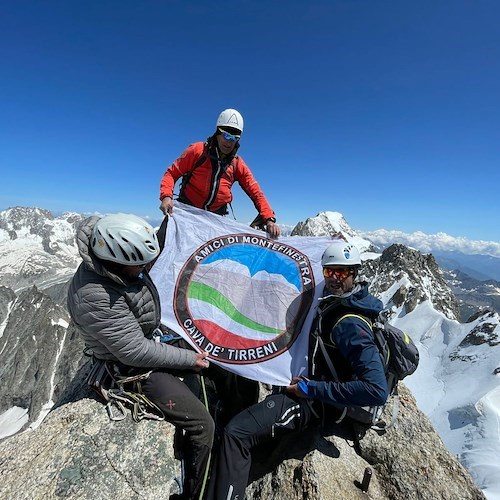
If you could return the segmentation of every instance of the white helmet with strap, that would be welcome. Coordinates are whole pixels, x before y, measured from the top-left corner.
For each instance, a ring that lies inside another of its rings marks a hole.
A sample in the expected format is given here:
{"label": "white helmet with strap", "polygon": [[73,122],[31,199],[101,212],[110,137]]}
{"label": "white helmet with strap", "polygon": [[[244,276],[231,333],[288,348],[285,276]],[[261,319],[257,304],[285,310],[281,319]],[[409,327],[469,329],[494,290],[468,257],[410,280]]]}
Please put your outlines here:
{"label": "white helmet with strap", "polygon": [[159,244],[153,227],[146,221],[132,214],[124,214],[120,213],[106,216],[98,220],[92,229],[91,248],[95,255],[101,259],[129,266],[138,266],[147,264],[156,258],[160,252]]}
{"label": "white helmet with strap", "polygon": [[235,129],[242,133],[244,124],[243,118],[241,114],[237,110],[229,108],[221,112],[217,121],[216,127],[229,128]]}
{"label": "white helmet with strap", "polygon": [[321,263],[323,267],[334,266],[360,266],[361,264],[360,252],[354,245],[341,240],[337,240],[329,245],[322,256]]}

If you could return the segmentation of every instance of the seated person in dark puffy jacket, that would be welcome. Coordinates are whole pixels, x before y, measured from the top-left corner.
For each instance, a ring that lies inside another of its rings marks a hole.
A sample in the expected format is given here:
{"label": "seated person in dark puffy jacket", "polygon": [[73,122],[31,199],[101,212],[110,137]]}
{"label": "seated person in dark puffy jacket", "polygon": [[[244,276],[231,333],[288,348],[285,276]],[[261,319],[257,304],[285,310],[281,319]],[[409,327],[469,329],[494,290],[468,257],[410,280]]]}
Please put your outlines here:
{"label": "seated person in dark puffy jacket", "polygon": [[[210,481],[208,499],[243,500],[251,465],[251,450],[257,445],[279,439],[292,432],[299,432],[308,427],[321,425],[322,420],[335,422],[347,406],[376,406],[385,404],[389,392],[383,364],[370,327],[370,320],[374,319],[382,309],[382,303],[370,294],[366,283],[356,284],[355,279],[361,263],[359,251],[351,244],[338,240],[329,245],[323,255],[322,260],[326,296],[321,299],[319,309],[331,311],[320,320],[321,315],[317,315],[312,331],[309,355],[309,379],[295,377],[282,393],[269,396],[263,401],[243,411],[233,418],[225,428],[215,468]],[[327,353],[332,363],[336,363],[339,381],[332,374],[322,350],[318,344],[318,336],[322,339]]]}
{"label": "seated person in dark puffy jacket", "polygon": [[71,282],[68,294],[68,309],[76,328],[83,337],[87,348],[96,359],[112,361],[121,373],[153,371],[142,384],[142,392],[163,411],[167,421],[185,431],[183,455],[185,459],[185,477],[183,495],[174,497],[190,499],[199,498],[203,493],[205,472],[207,468],[214,435],[214,423],[207,410],[182,381],[170,371],[179,370],[198,370],[208,367],[207,353],[197,353],[189,349],[183,349],[155,341],[152,337],[154,330],[160,326],[160,302],[157,290],[146,270],[146,265],[155,259],[160,251],[154,229],[145,221],[133,215],[117,214],[103,217],[90,217],[83,222],[77,234],[77,242],[80,254],[83,260]]}

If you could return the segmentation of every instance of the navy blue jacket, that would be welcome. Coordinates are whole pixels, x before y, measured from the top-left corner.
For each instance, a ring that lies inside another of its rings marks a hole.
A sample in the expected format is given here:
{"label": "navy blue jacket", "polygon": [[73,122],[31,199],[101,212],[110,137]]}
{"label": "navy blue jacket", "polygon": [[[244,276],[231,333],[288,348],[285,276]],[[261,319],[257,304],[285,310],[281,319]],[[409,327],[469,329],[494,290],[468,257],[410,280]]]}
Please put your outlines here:
{"label": "navy blue jacket", "polygon": [[[312,345],[310,355],[312,379],[307,382],[307,397],[327,403],[343,406],[376,406],[385,404],[389,391],[382,361],[371,330],[364,318],[375,318],[383,307],[381,301],[368,293],[368,285],[364,284],[347,298],[335,298],[327,299],[327,306],[336,301],[333,321],[327,322],[331,332],[319,332],[323,340],[329,340],[329,344],[335,346],[349,373],[344,369],[339,374],[340,381],[333,381],[333,377],[324,362],[324,358],[318,345]],[[345,313],[349,316],[336,323]],[[322,368],[320,373],[315,373],[318,367]],[[323,357],[323,363],[317,363]],[[338,366],[334,363],[335,368],[339,371]]]}

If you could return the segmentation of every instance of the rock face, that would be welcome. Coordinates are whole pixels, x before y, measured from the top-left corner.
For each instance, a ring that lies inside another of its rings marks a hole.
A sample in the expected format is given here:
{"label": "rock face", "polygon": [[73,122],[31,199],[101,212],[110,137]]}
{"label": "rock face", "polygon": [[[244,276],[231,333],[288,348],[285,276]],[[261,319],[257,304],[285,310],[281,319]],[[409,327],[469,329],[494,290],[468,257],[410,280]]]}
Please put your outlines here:
{"label": "rock face", "polygon": [[[358,455],[350,443],[341,438],[323,433],[313,433],[307,451],[299,451],[304,442],[293,436],[271,450],[266,450],[276,462],[281,458],[295,454],[295,458],[289,458],[279,465],[277,469],[252,483],[247,490],[247,498],[260,499],[302,498],[321,499],[359,499],[365,497],[376,499],[435,499],[478,499],[485,498],[483,494],[473,483],[468,473],[445,448],[426,417],[419,411],[411,394],[405,387],[401,385],[401,405],[397,423],[382,437],[370,430],[361,441]],[[356,484],[361,483],[367,466],[372,469],[372,478],[367,493],[363,494]],[[390,408],[385,415],[390,420]]]}
{"label": "rock face", "polygon": [[59,398],[61,393],[74,375],[82,360],[83,342],[76,340],[68,345],[69,338],[68,329],[69,318],[65,309],[55,303],[35,287],[23,291],[16,299],[12,291],[6,292],[11,300],[10,311],[0,342],[0,378],[2,382],[0,389],[0,414],[13,406],[28,408],[29,418],[28,424],[36,420],[40,414],[44,405]]}
{"label": "rock face", "polygon": [[[121,422],[110,422],[103,405],[94,399],[83,385],[84,369],[80,371],[73,386],[63,397],[59,406],[52,411],[40,427],[30,432],[19,434],[0,443],[0,498],[33,499],[79,498],[89,500],[118,498],[123,499],[150,499],[165,498],[178,491],[175,476],[180,476],[180,465],[172,457],[173,427],[164,422],[146,421],[135,424],[129,416]],[[370,498],[375,499],[484,499],[483,494],[472,482],[467,472],[445,448],[427,419],[417,408],[409,391],[402,386],[402,403],[397,424],[383,436],[369,432],[361,442],[359,453],[345,440],[329,433],[316,431],[291,436],[279,443],[258,451],[252,473],[254,479],[247,489],[247,499],[302,499],[321,500]],[[373,470],[373,476],[366,495],[357,486],[368,466]]]}
{"label": "rock face", "polygon": [[5,328],[10,311],[11,306],[14,301],[16,297],[15,293],[8,287],[0,286],[0,338],[3,333],[4,328]]}
{"label": "rock face", "polygon": [[381,298],[388,307],[394,306],[399,309],[403,306],[403,313],[407,314],[414,310],[417,305],[429,299],[435,309],[442,312],[448,318],[458,320],[460,314],[458,304],[455,297],[444,280],[442,272],[431,254],[424,255],[417,251],[400,244],[395,244],[384,250],[380,258],[365,262],[363,270],[371,283],[370,290],[374,295]]}
{"label": "rock face", "polygon": [[52,411],[40,427],[33,431],[19,434],[0,443],[1,454],[0,467],[3,479],[0,488],[0,498],[33,499],[79,498],[84,499],[111,499],[168,498],[169,493],[177,490],[174,476],[180,473],[180,468],[172,455],[173,427],[164,422],[143,422],[136,424],[130,417],[121,422],[110,422],[102,403],[90,398],[90,394],[83,393],[77,399]]}

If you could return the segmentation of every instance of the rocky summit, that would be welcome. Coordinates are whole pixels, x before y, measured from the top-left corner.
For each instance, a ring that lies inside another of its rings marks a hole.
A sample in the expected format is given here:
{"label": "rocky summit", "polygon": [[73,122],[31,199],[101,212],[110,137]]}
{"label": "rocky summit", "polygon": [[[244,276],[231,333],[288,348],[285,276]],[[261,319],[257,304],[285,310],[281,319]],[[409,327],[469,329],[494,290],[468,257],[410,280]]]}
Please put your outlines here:
{"label": "rocky summit", "polygon": [[370,291],[375,295],[382,298],[387,308],[394,307],[402,310],[402,314],[407,314],[413,311],[417,305],[425,301],[430,301],[435,309],[442,312],[447,318],[458,320],[460,312],[456,298],[444,280],[442,272],[431,254],[424,254],[400,244],[394,244],[382,252],[380,258],[371,260],[366,262],[363,271],[371,283]]}
{"label": "rocky summit", "polygon": [[[108,417],[103,404],[95,399],[84,384],[85,369],[82,369],[66,393],[41,426],[33,431],[20,434],[0,443],[0,498],[40,500],[68,498],[89,499],[159,499],[178,492],[179,464],[173,457],[173,428],[169,423],[144,420],[139,423],[133,422],[130,416],[119,422],[113,422]],[[275,447],[257,449],[250,485],[247,489],[247,499],[275,499],[358,500],[362,498],[402,500],[417,499],[484,499],[484,495],[473,483],[468,473],[446,449],[427,418],[419,411],[410,392],[402,386],[400,411],[397,423],[382,437],[371,431],[361,440],[358,453],[351,442],[337,436],[328,428],[301,434],[300,439],[293,435]],[[362,492],[363,479],[370,471],[371,477],[366,493]]]}

